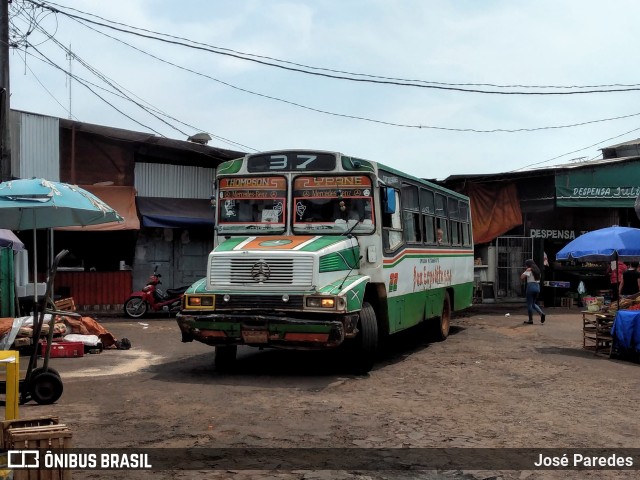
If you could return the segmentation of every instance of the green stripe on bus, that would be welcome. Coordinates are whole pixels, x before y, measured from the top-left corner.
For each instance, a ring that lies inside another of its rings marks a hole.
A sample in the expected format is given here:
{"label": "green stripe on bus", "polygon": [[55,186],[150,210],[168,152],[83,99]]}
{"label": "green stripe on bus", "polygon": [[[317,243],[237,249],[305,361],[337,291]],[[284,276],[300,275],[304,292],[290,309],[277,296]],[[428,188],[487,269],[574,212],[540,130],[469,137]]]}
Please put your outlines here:
{"label": "green stripe on bus", "polygon": [[320,258],[319,267],[319,272],[322,273],[358,268],[359,248],[354,248],[353,250],[349,249],[340,252],[336,252],[325,255]]}
{"label": "green stripe on bus", "polygon": [[344,241],[346,237],[326,236],[322,236],[316,238],[308,244],[301,248],[300,251],[317,251],[340,241]]}
{"label": "green stripe on bus", "polygon": [[243,164],[243,159],[237,159],[221,163],[218,167],[217,175],[228,174],[233,174],[239,172]]}
{"label": "green stripe on bus", "polygon": [[235,237],[226,240],[217,246],[215,249],[216,252],[222,252],[231,251],[248,238],[249,237]]}
{"label": "green stripe on bus", "polygon": [[362,159],[345,156],[341,156],[342,166],[344,170],[353,171],[359,171],[374,172],[375,170],[371,162]]}

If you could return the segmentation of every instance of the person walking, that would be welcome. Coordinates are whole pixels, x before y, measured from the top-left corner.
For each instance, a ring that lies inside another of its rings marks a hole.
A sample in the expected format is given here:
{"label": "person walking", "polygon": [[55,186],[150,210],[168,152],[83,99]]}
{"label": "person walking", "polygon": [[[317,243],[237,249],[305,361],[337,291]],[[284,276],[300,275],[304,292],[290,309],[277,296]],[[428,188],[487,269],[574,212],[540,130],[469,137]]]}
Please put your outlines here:
{"label": "person walking", "polygon": [[539,268],[532,259],[527,259],[525,263],[526,270],[521,275],[521,279],[526,281],[526,298],[528,314],[528,321],[523,322],[526,324],[533,324],[533,314],[534,310],[540,314],[540,320],[543,325],[546,319],[544,312],[537,303],[537,299],[540,292],[540,286],[541,272]]}
{"label": "person walking", "polygon": [[638,269],[638,262],[631,262],[629,268],[622,274],[621,281],[619,285],[619,292],[620,296],[625,296],[632,295],[636,294],[640,292],[640,272],[636,269]]}

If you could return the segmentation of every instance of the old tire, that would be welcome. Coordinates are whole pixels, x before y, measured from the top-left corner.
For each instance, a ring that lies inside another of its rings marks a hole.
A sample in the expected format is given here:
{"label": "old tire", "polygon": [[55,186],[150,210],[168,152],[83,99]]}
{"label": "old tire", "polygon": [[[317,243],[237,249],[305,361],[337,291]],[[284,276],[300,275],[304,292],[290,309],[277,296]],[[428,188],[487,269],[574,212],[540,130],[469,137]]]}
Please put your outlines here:
{"label": "old tire", "polygon": [[[42,367],[37,367],[39,368],[34,368],[31,373],[31,377],[32,379],[41,374],[45,372],[44,368]],[[58,371],[50,367],[48,367],[46,371],[50,372],[59,377],[60,377],[60,375]]]}
{"label": "old tire", "polygon": [[451,319],[451,303],[449,293],[445,292],[441,314],[432,324],[432,336],[435,341],[444,341],[449,335]]}
{"label": "old tire", "polygon": [[237,345],[221,345],[215,347],[214,365],[216,370],[221,371],[229,370],[235,363],[237,354]]}
{"label": "old tire", "polygon": [[368,373],[373,368],[378,352],[378,326],[375,312],[372,306],[368,302],[363,302],[358,325],[359,332],[354,341],[354,347],[352,353],[351,365],[354,373],[361,375]]}
{"label": "old tire", "polygon": [[124,312],[127,317],[132,318],[141,318],[147,313],[148,307],[147,303],[143,299],[139,297],[132,297],[127,300],[124,306]]}
{"label": "old tire", "polygon": [[51,371],[47,371],[31,377],[29,384],[29,389],[30,397],[39,404],[46,405],[54,403],[59,399],[63,392],[63,386],[62,381],[59,375]]}

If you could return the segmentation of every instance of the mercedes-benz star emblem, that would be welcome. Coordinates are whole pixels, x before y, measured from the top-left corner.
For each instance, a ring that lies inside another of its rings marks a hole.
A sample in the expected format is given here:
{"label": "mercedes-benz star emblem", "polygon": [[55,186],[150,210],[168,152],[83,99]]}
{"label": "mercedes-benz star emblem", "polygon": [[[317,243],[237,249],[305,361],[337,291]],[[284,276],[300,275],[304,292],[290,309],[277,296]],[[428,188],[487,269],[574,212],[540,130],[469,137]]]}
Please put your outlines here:
{"label": "mercedes-benz star emblem", "polygon": [[259,261],[254,264],[251,270],[250,274],[254,281],[259,282],[264,282],[269,279],[270,275],[270,268],[267,262],[263,261]]}

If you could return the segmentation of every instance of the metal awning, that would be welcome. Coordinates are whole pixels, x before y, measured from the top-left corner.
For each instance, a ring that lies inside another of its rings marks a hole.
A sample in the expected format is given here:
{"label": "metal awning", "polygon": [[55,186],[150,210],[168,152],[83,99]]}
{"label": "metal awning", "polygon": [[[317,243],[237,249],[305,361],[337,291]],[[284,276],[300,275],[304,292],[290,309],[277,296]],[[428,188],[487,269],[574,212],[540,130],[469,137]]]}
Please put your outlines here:
{"label": "metal awning", "polygon": [[634,208],[634,203],[640,192],[640,170],[637,163],[610,164],[605,168],[596,168],[575,170],[556,174],[556,205],[560,207],[622,208]]}

